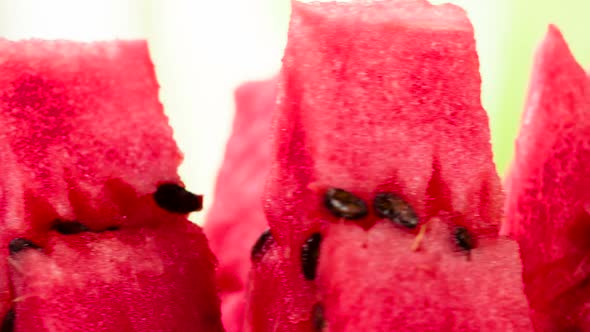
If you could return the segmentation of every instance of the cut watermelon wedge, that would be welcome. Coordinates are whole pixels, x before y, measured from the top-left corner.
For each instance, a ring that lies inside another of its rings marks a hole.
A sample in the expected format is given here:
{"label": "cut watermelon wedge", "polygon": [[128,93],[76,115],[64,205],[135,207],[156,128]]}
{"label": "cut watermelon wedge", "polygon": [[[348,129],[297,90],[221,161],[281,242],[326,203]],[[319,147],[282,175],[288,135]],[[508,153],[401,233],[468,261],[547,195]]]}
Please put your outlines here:
{"label": "cut watermelon wedge", "polygon": [[20,194],[10,196],[22,203],[19,218],[10,218],[6,227],[22,229],[21,223],[29,225],[38,221],[34,213],[37,202],[45,202],[55,208],[58,214],[68,220],[78,217],[85,220],[88,227],[99,229],[114,222],[121,224],[125,222],[122,217],[130,205],[125,200],[134,198],[127,196],[152,194],[160,183],[180,183],[176,171],[182,157],[172,138],[172,132],[158,100],[158,87],[144,42],[98,43],[44,42],[40,41],[22,42],[0,41],[0,106],[2,113],[4,145],[1,149],[3,163],[15,165],[11,170]]}
{"label": "cut watermelon wedge", "polygon": [[[290,42],[284,60],[284,95],[280,101],[282,114],[277,125],[282,133],[276,137],[276,158],[266,196],[270,224],[282,244],[291,236],[301,236],[301,231],[310,227],[321,216],[306,216],[318,206],[309,202],[323,199],[308,186],[324,190],[336,184],[343,188],[360,188],[356,193],[368,202],[375,192],[405,188],[404,197],[424,220],[439,210],[450,210],[470,219],[462,221],[481,234],[497,234],[501,213],[500,184],[491,160],[488,119],[480,104],[480,79],[472,28],[463,10],[451,5],[432,6],[425,1],[376,1],[370,5],[353,5],[338,3],[327,3],[317,6],[295,3],[289,38]],[[349,127],[364,125],[365,130],[348,134]],[[417,40],[433,43],[427,47]],[[370,215],[369,225],[377,219]],[[288,195],[302,193],[292,198]]]}
{"label": "cut watermelon wedge", "polygon": [[4,319],[2,331],[178,331],[222,331],[218,299],[215,293],[214,276],[215,260],[200,229],[185,219],[184,214],[201,208],[201,197],[184,190],[176,171],[182,157],[172,138],[172,132],[158,99],[158,87],[145,42],[128,41],[85,43],[34,40],[15,42],[0,40],[0,165],[3,176],[0,210],[2,225],[0,241],[3,245],[0,264],[0,314]]}
{"label": "cut watermelon wedge", "polygon": [[534,323],[538,331],[590,331],[590,248],[587,235],[590,231],[590,197],[586,190],[590,183],[590,117],[590,82],[584,70],[575,60],[561,34],[555,26],[550,26],[547,35],[537,51],[525,110],[519,135],[517,141],[514,161],[506,180],[507,198],[506,211],[508,220],[502,232],[515,236],[519,241],[523,264],[524,287],[532,309]]}
{"label": "cut watermelon wedge", "polygon": [[222,300],[222,314],[224,325],[228,331],[241,331],[244,320],[245,290],[249,271],[251,267],[250,261],[260,250],[252,248],[260,234],[268,227],[262,206],[262,193],[266,177],[269,171],[271,159],[271,145],[269,141],[271,120],[275,104],[277,79],[246,83],[239,87],[235,92],[236,110],[232,133],[227,145],[223,164],[218,175],[214,200],[203,229],[210,241],[211,247],[219,260],[219,267],[217,273],[218,286]]}
{"label": "cut watermelon wedge", "polygon": [[522,290],[521,269],[516,242],[498,237],[503,198],[492,157],[487,116],[480,103],[480,79],[472,27],[463,10],[451,5],[434,6],[420,0],[301,4],[294,1],[288,41],[279,86],[279,104],[275,132],[274,162],[265,196],[265,209],[273,236],[251,274],[248,331],[531,331],[527,301]]}

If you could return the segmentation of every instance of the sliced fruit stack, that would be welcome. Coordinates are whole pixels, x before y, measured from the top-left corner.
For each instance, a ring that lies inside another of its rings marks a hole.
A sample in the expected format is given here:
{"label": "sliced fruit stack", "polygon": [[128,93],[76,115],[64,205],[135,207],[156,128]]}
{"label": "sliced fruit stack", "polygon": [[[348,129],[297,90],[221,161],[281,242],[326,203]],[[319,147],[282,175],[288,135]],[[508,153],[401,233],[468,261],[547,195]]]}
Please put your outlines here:
{"label": "sliced fruit stack", "polygon": [[480,78],[473,31],[464,11],[452,5],[434,6],[419,0],[340,3],[293,4],[292,18],[279,86],[273,164],[264,197],[270,231],[254,263],[250,281],[246,331],[531,331],[531,324],[521,279],[521,265],[516,242],[498,235],[502,214],[503,195],[492,159],[487,116],[480,103]]}
{"label": "sliced fruit stack", "polygon": [[128,41],[85,43],[34,40],[14,42],[2,40],[0,44],[0,166],[3,176],[0,199],[2,258],[0,265],[0,314],[3,318],[2,331],[223,331],[214,279],[215,259],[200,228],[188,221],[185,214],[201,209],[202,199],[184,189],[176,171],[182,156],[172,138],[172,132],[158,99],[158,87],[145,42]]}

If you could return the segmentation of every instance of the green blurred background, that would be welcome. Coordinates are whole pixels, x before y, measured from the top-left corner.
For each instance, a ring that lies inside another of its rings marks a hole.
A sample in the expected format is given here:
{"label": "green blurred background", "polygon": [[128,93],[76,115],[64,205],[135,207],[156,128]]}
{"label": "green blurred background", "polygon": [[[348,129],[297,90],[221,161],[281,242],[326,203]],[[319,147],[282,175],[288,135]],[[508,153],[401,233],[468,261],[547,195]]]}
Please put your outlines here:
{"label": "green blurred background", "polygon": [[520,117],[526,94],[532,58],[535,47],[544,36],[548,23],[556,24],[562,31],[569,43],[570,47],[582,66],[590,69],[590,22],[587,17],[590,12],[590,1],[584,0],[501,0],[506,4],[504,17],[505,21],[490,22],[486,24],[488,30],[494,31],[494,27],[501,25],[505,22],[505,27],[497,29],[502,33],[499,46],[501,51],[499,55],[496,69],[499,74],[493,81],[494,88],[484,91],[487,109],[491,119],[492,139],[496,160],[499,170],[503,174],[512,157],[514,139],[517,133]]}
{"label": "green blurred background", "polygon": [[[211,198],[217,169],[223,155],[225,142],[229,134],[233,112],[233,91],[240,82],[269,77],[279,69],[282,51],[285,43],[290,7],[288,0],[0,0],[0,35],[12,39],[32,37],[86,40],[121,38],[148,38],[161,88],[161,98],[175,130],[175,136],[186,157],[180,171],[188,187]],[[475,27],[483,81],[483,103],[490,116],[493,146],[498,169],[503,174],[512,156],[513,144],[525,98],[534,49],[543,36],[549,23],[554,23],[562,30],[574,53],[583,66],[588,68],[590,64],[590,38],[587,33],[590,29],[590,0],[469,0],[441,1],[436,3],[453,2],[466,9]],[[205,213],[192,217],[199,223]],[[206,209],[211,200],[205,200]]]}

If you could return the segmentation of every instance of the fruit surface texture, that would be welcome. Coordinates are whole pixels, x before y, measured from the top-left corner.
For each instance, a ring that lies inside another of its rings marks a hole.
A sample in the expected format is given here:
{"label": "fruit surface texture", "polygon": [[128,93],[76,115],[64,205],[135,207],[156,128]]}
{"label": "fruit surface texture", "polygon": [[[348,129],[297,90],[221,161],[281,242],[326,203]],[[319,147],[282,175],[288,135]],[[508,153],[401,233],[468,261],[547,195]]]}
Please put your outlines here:
{"label": "fruit surface texture", "polygon": [[304,4],[294,1],[289,34],[279,84],[277,113],[275,117],[273,162],[264,197],[271,235],[252,270],[247,317],[249,331],[532,331],[527,302],[523,289],[517,243],[499,235],[503,201],[500,180],[493,165],[487,116],[480,102],[480,75],[472,27],[464,11],[453,5],[435,6],[420,0]]}
{"label": "fruit surface texture", "polygon": [[141,41],[121,41],[86,43],[63,41],[26,40],[17,42],[0,40],[0,166],[4,179],[0,187],[1,242],[0,283],[0,314],[3,318],[2,331],[204,331],[223,331],[214,277],[215,259],[200,228],[186,220],[186,214],[201,209],[202,198],[185,190],[176,170],[183,157],[172,138],[172,130],[158,100],[158,86],[146,43]]}
{"label": "fruit surface texture", "polygon": [[506,179],[506,223],[502,231],[518,239],[523,263],[523,278],[535,327],[540,331],[590,331],[590,289],[587,284],[590,279],[590,248],[588,236],[590,230],[589,197],[586,189],[590,183],[590,171],[587,166],[590,161],[590,82],[588,75],[572,55],[564,38],[555,26],[550,26],[545,38],[537,49],[531,79],[528,98],[517,141],[513,163]]}

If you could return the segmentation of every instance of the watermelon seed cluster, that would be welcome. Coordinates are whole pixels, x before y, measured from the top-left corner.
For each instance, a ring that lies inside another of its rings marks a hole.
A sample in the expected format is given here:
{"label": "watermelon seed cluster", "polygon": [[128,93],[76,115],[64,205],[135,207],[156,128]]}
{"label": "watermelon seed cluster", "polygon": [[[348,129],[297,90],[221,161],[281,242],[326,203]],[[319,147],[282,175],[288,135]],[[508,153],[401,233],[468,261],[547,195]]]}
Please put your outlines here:
{"label": "watermelon seed cluster", "polygon": [[[373,208],[376,216],[387,219],[399,226],[409,229],[415,229],[419,223],[419,219],[414,209],[402,198],[392,192],[381,192],[376,194],[373,200]],[[369,214],[366,202],[361,198],[348,191],[338,188],[330,188],[325,192],[324,203],[325,207],[335,216],[340,219],[357,220],[365,217]],[[304,243],[301,250],[302,275],[308,280],[314,280],[316,276],[322,237],[320,233],[314,233]],[[466,252],[469,260],[471,251],[476,246],[475,239],[465,227],[455,226],[452,231],[452,236],[459,249]],[[321,331],[325,325],[322,302],[317,302],[311,309],[311,320],[314,331]],[[259,254],[271,235],[268,229],[259,239],[253,249],[253,253]],[[422,227],[420,231],[422,237],[426,227]]]}
{"label": "watermelon seed cluster", "polygon": [[[183,214],[195,211],[202,210],[202,196],[193,194],[177,184],[168,183],[159,186],[157,190],[153,195],[154,199],[159,207],[170,212]],[[56,219],[53,223],[51,229],[63,235],[73,235],[88,232],[103,232],[101,231],[94,231],[79,221],[71,221]],[[9,250],[10,254],[14,254],[26,249],[40,249],[40,247],[29,239],[21,238],[15,238],[9,242]],[[116,226],[109,226],[102,231],[115,231],[120,228]]]}
{"label": "watermelon seed cluster", "polygon": [[[373,203],[375,213],[378,217],[388,219],[398,225],[411,229],[415,228],[419,224],[419,219],[413,208],[399,196],[389,192],[376,193]],[[368,210],[367,205],[364,200],[350,192],[339,188],[331,188],[326,191],[324,201],[326,207],[335,217],[351,220],[356,220],[364,218],[368,215]]]}
{"label": "watermelon seed cluster", "polygon": [[[400,197],[390,192],[377,193],[373,201],[375,213],[378,217],[390,220],[396,224],[411,229],[415,228],[419,222],[418,216],[412,207]],[[369,210],[366,202],[361,198],[348,191],[338,188],[329,188],[324,195],[324,205],[333,215],[340,219],[357,220],[367,216]],[[316,278],[322,235],[316,232],[306,240],[301,249],[301,265],[303,276],[308,280],[312,281]],[[321,331],[325,325],[325,321],[322,302],[317,302],[311,309],[311,322],[315,331]],[[252,252],[252,257],[258,259],[263,253],[263,249],[272,236],[268,229],[260,237],[254,246]],[[466,229],[462,228],[462,230],[455,232],[455,237],[459,246],[466,249],[471,248],[473,241]]]}

